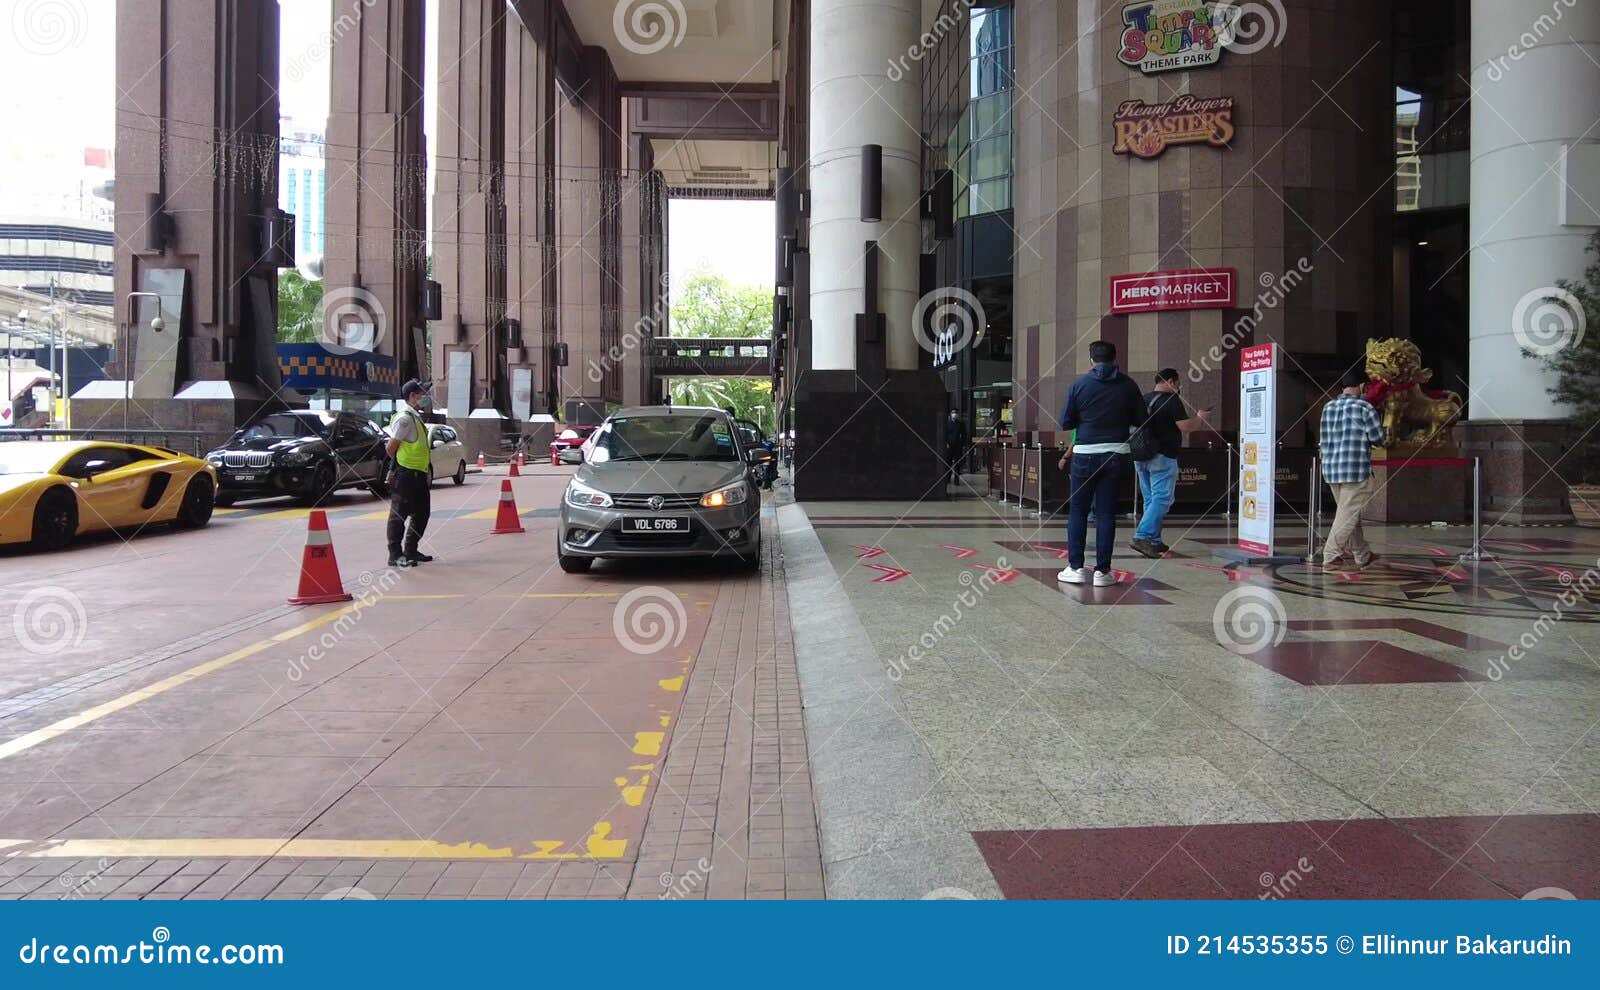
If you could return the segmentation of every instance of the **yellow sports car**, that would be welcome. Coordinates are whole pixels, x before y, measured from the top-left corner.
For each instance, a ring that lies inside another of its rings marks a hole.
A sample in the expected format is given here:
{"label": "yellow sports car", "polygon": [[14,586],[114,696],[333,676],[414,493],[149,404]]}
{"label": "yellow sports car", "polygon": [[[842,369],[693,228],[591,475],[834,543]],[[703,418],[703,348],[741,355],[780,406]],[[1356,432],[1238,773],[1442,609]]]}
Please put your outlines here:
{"label": "yellow sports car", "polygon": [[0,544],[32,543],[36,549],[61,549],[79,534],[115,529],[133,529],[150,523],[169,522],[184,528],[204,527],[211,519],[216,489],[216,472],[206,461],[163,448],[97,441],[51,442],[15,441],[0,443]]}

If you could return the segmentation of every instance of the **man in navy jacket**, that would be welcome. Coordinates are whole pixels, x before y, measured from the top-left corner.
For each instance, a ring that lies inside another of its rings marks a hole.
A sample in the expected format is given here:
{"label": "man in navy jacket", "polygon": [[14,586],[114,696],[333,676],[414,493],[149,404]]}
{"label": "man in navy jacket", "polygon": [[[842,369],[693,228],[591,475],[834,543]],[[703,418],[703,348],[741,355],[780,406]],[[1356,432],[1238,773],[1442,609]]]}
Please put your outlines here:
{"label": "man in navy jacket", "polygon": [[[1066,468],[1070,459],[1070,486],[1068,532],[1068,566],[1058,574],[1058,580],[1076,585],[1091,581],[1097,588],[1117,583],[1111,567],[1116,525],[1115,515],[1119,483],[1132,462],[1128,441],[1131,430],[1145,422],[1147,411],[1140,388],[1116,366],[1116,346],[1104,340],[1092,343],[1088,351],[1094,367],[1070,387],[1059,419],[1063,430],[1076,431],[1070,450],[1062,456],[1059,467]],[[1092,576],[1084,565],[1087,521],[1092,506],[1096,522],[1096,563]]]}

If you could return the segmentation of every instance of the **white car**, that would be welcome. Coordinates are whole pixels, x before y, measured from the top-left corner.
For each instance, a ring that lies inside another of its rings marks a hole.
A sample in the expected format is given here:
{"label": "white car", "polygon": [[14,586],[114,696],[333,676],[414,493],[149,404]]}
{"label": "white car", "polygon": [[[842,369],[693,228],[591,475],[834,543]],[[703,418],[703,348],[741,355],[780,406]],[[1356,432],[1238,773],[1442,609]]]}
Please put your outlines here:
{"label": "white car", "polygon": [[451,426],[440,424],[428,424],[428,433],[431,447],[430,460],[430,482],[448,476],[457,486],[464,483],[467,467],[467,449]]}

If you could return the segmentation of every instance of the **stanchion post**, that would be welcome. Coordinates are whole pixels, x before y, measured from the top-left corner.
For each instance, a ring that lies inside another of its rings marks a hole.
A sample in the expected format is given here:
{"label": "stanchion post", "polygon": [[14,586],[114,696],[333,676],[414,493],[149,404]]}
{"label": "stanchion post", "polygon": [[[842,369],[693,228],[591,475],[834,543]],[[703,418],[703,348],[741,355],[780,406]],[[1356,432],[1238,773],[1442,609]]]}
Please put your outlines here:
{"label": "stanchion post", "polygon": [[1233,445],[1225,440],[1227,470],[1225,480],[1224,502],[1225,506],[1225,538],[1230,546],[1234,541],[1233,526],[1234,486],[1236,480],[1234,472]]}
{"label": "stanchion post", "polygon": [[1316,553],[1318,500],[1320,496],[1319,473],[1319,457],[1313,456],[1310,466],[1307,512],[1308,529],[1306,563],[1315,562]]}
{"label": "stanchion post", "polygon": [[1469,557],[1475,561],[1493,560],[1493,556],[1484,552],[1482,542],[1482,521],[1481,517],[1482,485],[1481,458],[1474,456],[1472,463],[1472,549],[1463,557]]}
{"label": "stanchion post", "polygon": [[1043,519],[1043,491],[1044,485],[1043,481],[1045,469],[1045,449],[1041,443],[1038,449],[1038,467],[1036,475],[1036,506],[1033,516]]}

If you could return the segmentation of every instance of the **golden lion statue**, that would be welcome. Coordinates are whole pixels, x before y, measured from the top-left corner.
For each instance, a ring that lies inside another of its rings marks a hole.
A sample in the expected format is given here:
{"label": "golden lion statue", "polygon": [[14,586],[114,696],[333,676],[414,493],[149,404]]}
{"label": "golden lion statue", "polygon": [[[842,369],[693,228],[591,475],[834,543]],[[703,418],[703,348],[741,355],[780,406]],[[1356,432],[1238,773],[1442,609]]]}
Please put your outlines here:
{"label": "golden lion statue", "polygon": [[1423,386],[1432,379],[1432,371],[1422,367],[1420,351],[1412,341],[1394,338],[1367,341],[1365,369],[1370,381],[1365,397],[1380,411],[1385,436],[1383,444],[1387,449],[1399,444],[1417,448],[1454,449],[1450,430],[1462,414],[1462,400],[1456,392],[1434,389],[1424,391]]}

